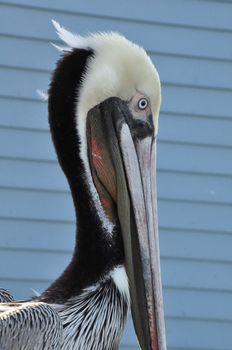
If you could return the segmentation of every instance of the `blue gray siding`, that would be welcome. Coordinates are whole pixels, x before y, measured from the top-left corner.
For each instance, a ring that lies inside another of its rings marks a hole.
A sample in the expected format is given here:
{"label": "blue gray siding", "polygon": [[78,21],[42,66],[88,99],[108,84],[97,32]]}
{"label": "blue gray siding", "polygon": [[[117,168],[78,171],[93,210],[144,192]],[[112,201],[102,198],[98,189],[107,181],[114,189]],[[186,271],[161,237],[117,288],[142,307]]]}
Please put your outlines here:
{"label": "blue gray siding", "polygon": [[[99,30],[116,30],[144,46],[156,64],[161,76],[163,101],[161,113],[158,152],[158,173],[159,217],[166,324],[169,350],[232,350],[232,132],[232,1],[175,0],[139,1],[135,0],[99,1],[84,1],[10,0],[0,2],[0,285],[8,287],[17,298],[25,298],[32,294],[31,287],[40,292],[62,271],[69,260],[74,240],[74,212],[67,183],[57,163],[48,129],[46,103],[40,101],[36,93],[37,88],[47,88],[51,71],[59,55],[49,43],[58,41],[50,21],[52,17],[68,28],[81,34]],[[122,345],[123,349],[138,349],[130,320]]]}

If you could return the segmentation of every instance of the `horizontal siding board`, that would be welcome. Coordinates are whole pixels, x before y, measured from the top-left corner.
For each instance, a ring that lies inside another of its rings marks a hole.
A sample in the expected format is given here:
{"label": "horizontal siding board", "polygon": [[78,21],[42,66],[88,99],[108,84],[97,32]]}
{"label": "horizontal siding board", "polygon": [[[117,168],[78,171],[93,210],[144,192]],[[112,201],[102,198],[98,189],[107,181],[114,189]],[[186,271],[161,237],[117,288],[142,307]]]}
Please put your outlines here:
{"label": "horizontal siding board", "polygon": [[[231,118],[231,91],[226,91],[217,89],[199,88],[197,87],[167,84],[163,84],[162,93],[163,100],[162,105],[163,106],[162,111],[165,112],[184,113],[201,115],[223,117]],[[0,84],[0,97],[7,97],[38,100],[40,99],[36,91],[39,88],[46,89],[49,83],[50,76],[48,73],[44,73],[32,71],[26,71],[14,69],[0,68],[0,79],[3,81],[8,81],[8,84]]]}
{"label": "horizontal siding board", "polygon": [[0,159],[0,187],[9,187],[25,189],[49,190],[58,191],[68,191],[69,189],[66,178],[58,164],[55,162],[50,163],[46,162],[27,161],[12,159]]}
{"label": "horizontal siding board", "polygon": [[171,170],[192,172],[207,173],[226,175],[232,175],[232,165],[231,161],[232,157],[232,153],[230,148],[205,147],[201,146],[197,146],[185,144],[165,143],[160,143],[158,146],[158,167],[163,170]]}
{"label": "horizontal siding board", "polygon": [[[232,114],[231,119],[209,118],[185,115],[178,115],[161,112],[159,120],[159,140],[166,140],[178,142],[199,143],[197,144],[206,145],[232,146],[232,140],[231,136],[232,130]],[[5,127],[19,128],[39,130],[48,130],[47,111],[47,103],[33,102],[29,102],[14,100],[9,103],[9,99],[0,99],[0,126]],[[18,112],[20,108],[20,114]]]}
{"label": "horizontal siding board", "polygon": [[[60,251],[71,252],[74,246],[75,230],[75,223],[33,221],[27,220],[20,220],[0,219],[0,225],[1,229],[0,234],[0,248],[7,250],[11,249],[15,250],[25,249],[30,250],[42,250],[58,252]],[[232,234],[224,234],[220,232],[212,234],[211,232],[199,232],[188,230],[180,231],[172,229],[168,230],[161,226],[159,231],[161,247],[161,254],[164,258],[198,259],[204,261],[211,261],[232,262],[231,250],[232,240]],[[207,251],[204,247],[208,247]]]}
{"label": "horizontal siding board", "polygon": [[[231,324],[224,324],[219,322],[201,321],[197,320],[179,319],[172,318],[166,320],[167,340],[168,345],[168,349],[173,350],[230,350],[230,334]],[[129,347],[125,349],[134,349],[135,344],[132,339],[129,337],[125,339]],[[136,346],[135,349],[139,349]]]}
{"label": "horizontal siding board", "polygon": [[[201,89],[194,87],[173,86],[169,84],[163,86],[163,106],[166,106],[161,110],[173,113],[183,113],[211,116],[218,116],[231,118],[231,112],[230,108],[231,98],[231,92],[229,91],[214,90],[208,89]],[[49,77],[47,73],[30,72],[4,68],[0,68],[0,78],[10,83],[5,87],[4,85],[0,85],[0,95],[3,97],[8,97],[39,100],[36,90],[39,88],[47,88]],[[22,80],[25,83],[22,85]]]}
{"label": "horizontal siding board", "polygon": [[195,320],[177,319],[173,318],[166,321],[167,335],[167,341],[170,347],[176,350],[185,350],[189,349],[194,350],[231,350],[231,323],[227,323],[204,321]]}
{"label": "horizontal siding board", "polygon": [[211,176],[194,174],[174,173],[170,172],[160,171],[158,174],[158,196],[161,198],[178,199],[183,200],[202,201],[206,201],[210,203],[222,203],[232,204],[232,177],[227,177]]}
{"label": "horizontal siding board", "polygon": [[[200,175],[188,173],[175,173],[162,171],[158,171],[158,192],[159,198],[177,199],[186,200],[205,201],[213,203],[223,203],[232,204],[232,177],[215,176],[205,175]],[[12,159],[0,159],[0,188],[6,188],[31,189],[64,192],[68,192],[69,190],[68,184],[66,178],[57,163],[45,162],[28,161]]]}
{"label": "horizontal siding board", "polygon": [[[0,46],[5,48],[1,51],[0,62],[0,66],[9,66],[21,68],[26,69],[31,69],[43,71],[43,70],[48,71],[53,69],[54,65],[58,58],[58,53],[51,44],[47,41],[36,41],[32,39],[26,38],[9,37],[9,36],[0,35]],[[33,55],[29,55],[28,52],[33,52]]]}
{"label": "horizontal siding board", "polygon": [[161,114],[159,120],[159,140],[167,140],[177,142],[184,142],[203,145],[228,146],[232,147],[232,120],[198,117],[191,117],[184,115],[180,116],[171,114]]}
{"label": "horizontal siding board", "polygon": [[[0,272],[1,278],[5,279],[9,278],[14,279],[18,277],[18,266],[20,266],[20,277],[23,279],[35,279],[42,280],[52,280],[58,277],[70,261],[70,254],[62,252],[57,253],[47,252],[41,252],[37,253],[32,251],[13,251],[13,252],[2,250],[1,253],[1,261],[5,263],[0,265]],[[8,266],[7,270],[6,271],[5,266]]]}
{"label": "horizontal siding board", "polygon": [[161,253],[162,257],[180,258],[187,259],[192,259],[204,261],[211,261],[232,262],[231,245],[232,247],[232,234],[224,234],[220,232],[216,233],[208,232],[199,232],[188,230],[179,231],[177,230],[168,230],[161,227],[159,231],[161,249]]}
{"label": "horizontal siding board", "polygon": [[[197,58],[178,56],[173,56],[156,53],[151,55],[151,56],[157,67],[162,81],[166,83],[176,83],[188,85],[205,86],[216,88],[232,88],[232,62],[224,62],[223,65],[220,61],[202,60]],[[53,70],[59,55],[55,49],[47,42],[34,41],[30,39],[17,38],[13,37],[0,36],[0,46],[4,48],[0,57],[0,65],[7,67],[15,67],[23,69],[27,69],[43,71],[49,71]],[[33,55],[28,55],[29,51],[33,52]]]}
{"label": "horizontal siding board", "polygon": [[[31,132],[31,131],[12,129],[0,129],[0,156],[5,157],[22,158],[40,160],[51,160],[55,161],[56,157],[51,140],[50,134],[46,132],[36,131]],[[14,141],[12,144],[12,139]]]}
{"label": "horizontal siding board", "polygon": [[223,117],[231,118],[231,91],[216,90],[210,89],[201,89],[196,87],[180,86],[172,86],[168,85],[163,87],[162,92],[162,105],[161,110],[165,112],[173,112],[177,114],[180,113],[184,114],[186,113],[195,115]]}
{"label": "horizontal siding board", "polygon": [[227,206],[207,204],[198,203],[190,202],[183,202],[163,200],[159,199],[159,222],[161,226],[169,228],[189,229],[191,228],[195,230],[220,231],[231,233],[232,231],[231,206]]}
{"label": "horizontal siding board", "polygon": [[[46,0],[34,1],[33,3],[29,0],[16,1],[14,0],[6,0],[5,3],[17,6],[25,6],[34,7],[35,10],[39,8],[58,11],[98,16],[103,17],[101,16],[117,17],[118,19],[157,22],[167,24],[173,24],[183,26],[189,26],[211,28],[226,30],[232,30],[232,16],[231,14],[232,8],[228,1],[219,1],[212,6],[208,3],[202,1],[200,5],[201,11],[199,11],[199,3],[196,1],[174,0],[158,0],[155,2],[146,2],[146,8],[144,8],[144,4],[139,1],[128,0],[126,3],[122,0],[117,1],[117,3],[113,3],[109,6],[107,0],[102,0],[95,4],[88,0],[83,3],[82,2],[74,4],[72,0],[66,1],[65,6],[62,1],[56,1],[56,3],[48,2]],[[130,10],[133,6],[133,12]],[[207,15],[210,11],[210,16]]]}
{"label": "horizontal siding board", "polygon": [[[0,35],[0,45],[4,47],[4,49],[1,54],[0,61],[0,66],[11,67],[15,67],[23,69],[30,70],[49,71],[53,69],[56,61],[58,57],[57,51],[53,48],[49,42],[41,41],[37,41],[30,39],[11,37]],[[33,51],[33,55],[28,55],[29,50]]]}
{"label": "horizontal siding board", "polygon": [[[226,263],[210,262],[190,260],[171,259],[163,258],[161,262],[163,287],[170,289],[170,287],[181,288],[219,291],[217,292],[232,291],[232,282],[230,278],[231,273],[231,263]],[[0,272],[1,278],[6,279],[18,279],[19,266],[20,268],[20,277],[24,280],[35,279],[44,281],[49,280],[53,280],[59,276],[70,261],[71,259],[70,253],[62,252],[56,252],[46,251],[40,252],[24,250],[15,250],[11,251],[2,249],[1,252],[1,261]],[[167,315],[169,315],[170,309],[167,309]]]}
{"label": "horizontal siding board", "polygon": [[192,290],[164,289],[164,304],[167,311],[167,317],[178,317],[208,320],[212,320],[232,322],[232,297],[231,293],[220,292],[212,291]]}
{"label": "horizontal siding board", "polygon": [[[68,193],[44,192],[38,192],[4,189],[0,190],[1,199],[0,206],[1,217],[6,218],[24,219],[28,218],[32,220],[39,220],[58,221],[73,222],[74,218],[74,210],[71,197]],[[162,227],[172,228],[187,229],[220,231],[232,233],[231,207],[228,205],[224,205],[183,201],[172,201],[163,199],[159,199],[159,222]]]}
{"label": "horizontal siding board", "polygon": [[[119,21],[116,19],[93,17],[89,20],[88,16],[59,13],[56,17],[57,20],[72,30],[78,31],[80,34],[88,32],[115,30],[125,34],[128,38],[144,45],[147,50],[165,53],[191,55],[201,57],[212,57],[218,59],[224,59],[231,60],[232,56],[230,45],[232,36],[232,32],[224,32],[200,29],[196,31],[194,28],[170,26],[140,22],[126,21]],[[0,4],[0,34],[5,35],[19,36],[47,40],[57,40],[55,32],[52,28],[50,20],[54,17],[54,12],[21,8],[16,8],[9,6]]]}
{"label": "horizontal siding board", "polygon": [[70,194],[68,193],[44,192],[22,191],[4,189],[0,189],[1,202],[0,203],[0,212],[2,217],[9,218],[23,219],[26,218],[37,220],[43,220],[73,222],[74,218],[74,210]]}
{"label": "horizontal siding board", "polygon": [[195,289],[200,289],[222,291],[232,291],[232,282],[230,278],[231,272],[231,263],[222,263],[210,261],[201,261],[185,259],[163,258],[161,262],[162,278],[163,283],[164,287],[169,287]]}
{"label": "horizontal siding board", "polygon": [[19,98],[14,99],[10,97],[9,98],[5,97],[0,97],[0,126],[19,128],[37,129],[42,130],[48,130],[48,121],[47,114],[48,116],[47,107],[47,103],[43,103],[39,100],[29,101],[25,101]]}
{"label": "horizontal siding board", "polygon": [[14,249],[18,250],[22,249],[27,250],[36,250],[38,251],[43,250],[57,252],[62,251],[68,253],[72,252],[74,247],[75,229],[75,223],[50,222],[23,220],[6,220],[0,219],[0,226],[1,227],[0,234],[0,248],[7,251],[7,250]]}
{"label": "horizontal siding board", "polygon": [[20,98],[40,99],[38,95],[36,90],[39,89],[48,88],[50,74],[41,72],[29,71],[20,70],[11,68],[12,69],[2,68],[0,66],[0,77],[1,81],[6,81],[9,83],[0,85],[0,96],[10,96]]}
{"label": "horizontal siding board", "polygon": [[[231,175],[232,173],[232,155],[231,148],[216,147],[209,147],[190,144],[160,141],[158,145],[158,168],[164,170],[182,171]],[[29,159],[43,161],[55,161],[56,157],[49,132],[34,131],[0,128],[0,157],[3,157]]]}
{"label": "horizontal siding board", "polygon": [[191,57],[184,57],[180,55],[175,56],[155,53],[150,55],[157,68],[160,75],[161,81],[165,83],[177,83],[185,85],[206,86],[213,88],[226,88],[231,89],[232,85],[231,79],[232,77],[232,62],[222,62],[214,60],[207,59],[203,59]]}

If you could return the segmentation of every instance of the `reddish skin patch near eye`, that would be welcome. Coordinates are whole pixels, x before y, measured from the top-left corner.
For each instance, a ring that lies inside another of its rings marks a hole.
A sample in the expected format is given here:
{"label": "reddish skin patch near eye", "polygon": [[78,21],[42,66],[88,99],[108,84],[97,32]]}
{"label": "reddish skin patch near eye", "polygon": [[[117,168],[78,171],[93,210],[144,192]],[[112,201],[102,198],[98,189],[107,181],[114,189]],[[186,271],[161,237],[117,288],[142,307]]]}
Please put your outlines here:
{"label": "reddish skin patch near eye", "polygon": [[92,137],[91,140],[91,155],[93,163],[94,166],[97,171],[102,165],[102,149],[99,145],[95,137]]}
{"label": "reddish skin patch near eye", "polygon": [[100,159],[101,157],[101,148],[97,142],[96,138],[94,137],[92,137],[91,140],[92,154],[96,155],[94,156],[99,156]]}
{"label": "reddish skin patch near eye", "polygon": [[[92,163],[95,173],[97,179],[98,179],[95,183],[96,188],[98,192],[101,203],[102,206],[110,220],[113,220],[113,210],[112,203],[111,199],[108,198],[104,196],[105,192],[110,191],[111,185],[110,187],[111,184],[107,182],[107,176],[109,176],[110,168],[109,160],[107,163],[107,157],[104,152],[103,147],[98,144],[97,139],[96,137],[92,136],[90,140],[91,144],[91,155]],[[106,168],[108,164],[109,168],[106,169]]]}
{"label": "reddish skin patch near eye", "polygon": [[102,196],[101,201],[101,202],[104,208],[107,210],[107,209],[111,209],[111,205],[110,201],[106,198],[103,198]]}

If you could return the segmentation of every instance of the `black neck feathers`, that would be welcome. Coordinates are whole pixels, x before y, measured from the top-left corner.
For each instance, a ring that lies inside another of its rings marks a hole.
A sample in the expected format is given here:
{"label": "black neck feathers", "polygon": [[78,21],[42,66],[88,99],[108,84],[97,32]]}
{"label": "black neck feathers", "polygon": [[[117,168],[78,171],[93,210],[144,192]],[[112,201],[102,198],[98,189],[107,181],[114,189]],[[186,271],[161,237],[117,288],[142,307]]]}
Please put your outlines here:
{"label": "black neck feathers", "polygon": [[68,180],[72,194],[77,220],[77,238],[72,261],[58,280],[55,281],[41,297],[44,301],[61,303],[74,295],[78,294],[80,290],[96,282],[116,265],[122,264],[123,260],[123,251],[121,237],[119,233],[119,227],[115,227],[114,237],[110,240],[102,230],[100,219],[93,208],[91,194],[86,180],[84,167],[79,155],[80,149],[79,147],[80,143],[75,119],[76,109],[81,80],[85,71],[87,62],[89,58],[93,57],[94,53],[89,50],[73,49],[73,51],[66,53],[58,63],[51,82],[49,92],[49,122],[53,141],[57,154],[59,162]]}

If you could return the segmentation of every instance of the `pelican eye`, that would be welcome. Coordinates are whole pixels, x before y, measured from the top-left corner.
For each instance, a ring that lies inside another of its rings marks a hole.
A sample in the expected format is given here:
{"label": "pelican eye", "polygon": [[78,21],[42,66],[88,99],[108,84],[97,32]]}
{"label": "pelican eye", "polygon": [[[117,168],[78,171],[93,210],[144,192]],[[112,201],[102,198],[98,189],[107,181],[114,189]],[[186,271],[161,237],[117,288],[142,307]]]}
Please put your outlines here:
{"label": "pelican eye", "polygon": [[139,100],[137,104],[138,108],[141,110],[145,110],[147,108],[149,103],[147,99],[146,98],[143,98],[139,99]]}

